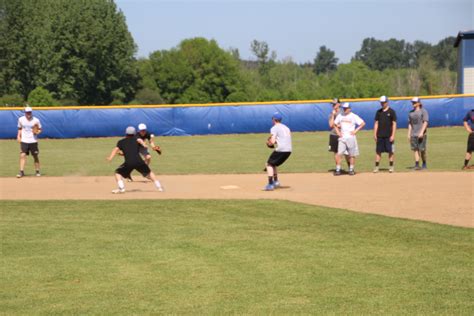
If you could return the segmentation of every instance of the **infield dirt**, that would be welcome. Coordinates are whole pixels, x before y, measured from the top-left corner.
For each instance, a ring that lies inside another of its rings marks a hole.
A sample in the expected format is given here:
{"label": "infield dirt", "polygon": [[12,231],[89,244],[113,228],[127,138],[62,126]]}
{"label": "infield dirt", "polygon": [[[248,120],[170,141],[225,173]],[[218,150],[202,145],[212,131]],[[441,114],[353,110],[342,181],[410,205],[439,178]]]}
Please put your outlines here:
{"label": "infield dirt", "polygon": [[126,183],[127,192],[123,194],[112,194],[111,190],[116,187],[114,177],[86,177],[78,176],[48,177],[0,178],[1,200],[109,200],[132,199],[280,199],[311,204],[395,217],[412,219],[465,227],[474,227],[473,197],[474,174],[470,172],[408,172],[391,174],[385,173],[374,174],[362,173],[355,176],[345,176],[336,177],[331,174],[312,173],[280,174],[280,181],[283,187],[271,192],[262,191],[266,181],[265,174],[191,175],[163,175],[157,176],[165,188],[165,192],[158,192],[152,183],[138,175],[134,176],[135,182]]}

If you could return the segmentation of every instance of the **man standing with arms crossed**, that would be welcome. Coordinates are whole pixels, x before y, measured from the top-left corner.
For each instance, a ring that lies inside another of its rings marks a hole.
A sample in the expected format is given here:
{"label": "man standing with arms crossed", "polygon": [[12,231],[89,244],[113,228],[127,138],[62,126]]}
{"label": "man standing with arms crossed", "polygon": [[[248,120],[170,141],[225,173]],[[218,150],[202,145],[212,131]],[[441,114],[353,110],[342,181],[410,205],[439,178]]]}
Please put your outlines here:
{"label": "man standing with arms crossed", "polygon": [[396,112],[389,107],[387,96],[380,96],[380,103],[382,108],[377,111],[375,116],[374,131],[374,139],[376,143],[376,153],[374,173],[379,173],[379,165],[381,158],[381,154],[385,152],[389,154],[389,171],[390,173],[394,172],[394,147],[395,135],[397,127],[397,121]]}
{"label": "man standing with arms crossed", "polygon": [[266,164],[266,169],[268,177],[268,183],[264,190],[267,191],[272,191],[276,188],[280,187],[280,184],[278,180],[278,176],[277,167],[284,163],[292,153],[292,142],[290,129],[285,125],[281,123],[282,119],[282,115],[278,112],[275,112],[272,117],[273,126],[270,131],[271,135],[267,142],[267,147],[275,147],[275,149],[270,156]]}
{"label": "man standing with arms crossed", "polygon": [[[427,137],[426,133],[428,125],[429,119],[429,115],[427,111],[423,108],[421,101],[418,97],[413,97],[411,101],[413,106],[413,110],[409,112],[408,119],[408,140],[409,140],[411,149],[414,153],[415,159],[415,163],[414,170],[427,169],[426,152]],[[422,165],[420,168],[419,162],[421,156],[422,161]]]}
{"label": "man standing with arms crossed", "polygon": [[342,106],[343,110],[343,114],[339,114],[336,118],[334,122],[337,135],[339,136],[338,153],[336,157],[336,170],[334,174],[336,176],[341,175],[341,162],[342,156],[347,152],[350,160],[349,175],[355,175],[354,165],[355,167],[355,157],[359,155],[359,151],[356,136],[357,132],[365,126],[365,122],[357,115],[351,112],[351,108],[349,103],[344,103]]}
{"label": "man standing with arms crossed", "polygon": [[36,172],[36,176],[41,176],[40,171],[40,167],[38,141],[38,135],[42,132],[42,127],[41,123],[39,119],[33,116],[31,107],[27,106],[24,111],[25,115],[18,119],[18,127],[17,140],[20,144],[20,170],[18,174],[17,173],[17,178],[21,178],[24,177],[24,169],[26,162],[26,157],[31,153],[34,159],[34,163]]}

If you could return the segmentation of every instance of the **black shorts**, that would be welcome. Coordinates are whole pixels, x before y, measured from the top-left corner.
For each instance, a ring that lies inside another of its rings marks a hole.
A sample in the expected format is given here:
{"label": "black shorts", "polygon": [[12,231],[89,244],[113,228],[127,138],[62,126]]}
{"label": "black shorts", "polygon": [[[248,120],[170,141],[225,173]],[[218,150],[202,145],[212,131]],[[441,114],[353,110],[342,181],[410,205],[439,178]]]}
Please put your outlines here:
{"label": "black shorts", "polygon": [[274,151],[270,156],[268,159],[267,164],[273,166],[279,166],[285,162],[289,157],[291,154],[291,152],[278,152]]}
{"label": "black shorts", "polygon": [[31,154],[30,153],[30,151],[32,155],[38,155],[39,153],[38,143],[27,143],[21,142],[21,153],[25,153],[27,155]]}
{"label": "black shorts", "polygon": [[474,150],[474,132],[471,132],[469,135],[467,145],[467,152],[472,153]]}
{"label": "black shorts", "polygon": [[376,153],[393,153],[394,151],[394,142],[390,142],[390,138],[383,138],[379,137],[377,138],[376,149]]}
{"label": "black shorts", "polygon": [[115,173],[117,173],[121,175],[121,176],[125,178],[129,178],[132,171],[136,170],[141,173],[144,177],[147,177],[150,173],[151,171],[148,165],[147,165],[143,162],[139,162],[141,163],[133,164],[129,164],[125,163],[119,166],[115,171]]}
{"label": "black shorts", "polygon": [[329,151],[332,152],[337,153],[338,151],[338,144],[339,136],[337,135],[330,134],[329,137]]}
{"label": "black shorts", "polygon": [[147,157],[145,156],[150,155],[149,151],[147,150],[149,149],[142,146],[140,146],[139,148],[139,152],[143,157]]}

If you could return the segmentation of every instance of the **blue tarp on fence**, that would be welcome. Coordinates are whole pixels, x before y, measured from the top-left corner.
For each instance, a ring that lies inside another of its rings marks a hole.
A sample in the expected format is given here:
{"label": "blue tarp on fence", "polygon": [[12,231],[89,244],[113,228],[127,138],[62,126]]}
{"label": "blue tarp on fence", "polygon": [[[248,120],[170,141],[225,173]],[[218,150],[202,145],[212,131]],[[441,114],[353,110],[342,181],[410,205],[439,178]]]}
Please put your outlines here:
{"label": "blue tarp on fence", "polygon": [[[142,108],[108,108],[60,109],[56,110],[36,108],[33,114],[41,120],[43,127],[42,138],[65,138],[121,136],[129,125],[136,126],[140,123],[144,123],[148,126],[148,130],[156,135],[199,135],[214,134],[259,133],[268,132],[272,125],[271,120],[272,114],[277,111],[281,112],[283,116],[283,122],[293,131],[323,131],[328,130],[328,117],[331,111],[331,105],[327,103],[292,103],[244,105],[201,106]],[[430,114],[430,120],[429,127],[462,125],[464,116],[469,109],[474,108],[474,96],[469,96],[425,99],[421,101]],[[0,110],[0,139],[15,138],[17,133],[17,119],[24,114],[19,110]],[[351,103],[353,112],[361,116],[367,123],[366,129],[373,128],[375,112],[381,107],[378,101],[357,101]],[[410,100],[391,100],[390,105],[397,113],[399,127],[407,127],[407,116],[412,107]]]}

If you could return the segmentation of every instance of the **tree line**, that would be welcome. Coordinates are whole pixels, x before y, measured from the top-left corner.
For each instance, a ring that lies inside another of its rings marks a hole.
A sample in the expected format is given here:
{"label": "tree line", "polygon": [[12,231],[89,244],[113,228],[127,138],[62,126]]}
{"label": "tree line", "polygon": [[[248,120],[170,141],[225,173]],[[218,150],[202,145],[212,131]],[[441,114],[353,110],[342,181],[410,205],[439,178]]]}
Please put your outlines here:
{"label": "tree line", "polygon": [[125,17],[112,0],[1,0],[0,5],[0,104],[15,106],[28,102],[34,106],[49,105],[165,104],[327,99],[332,97],[351,98],[377,97],[381,94],[395,96],[444,94],[455,93],[457,55],[453,45],[456,37],[447,37],[435,45],[421,41],[411,43],[396,39],[382,40],[366,37],[350,62],[339,64],[335,52],[322,45],[311,62],[300,64],[289,58],[278,60],[277,55],[265,41],[253,40],[248,47],[254,56],[253,60],[242,60],[238,49],[222,49],[216,41],[203,38],[185,39],[171,49],[152,52],[147,58],[135,59],[136,46],[126,24]]}

